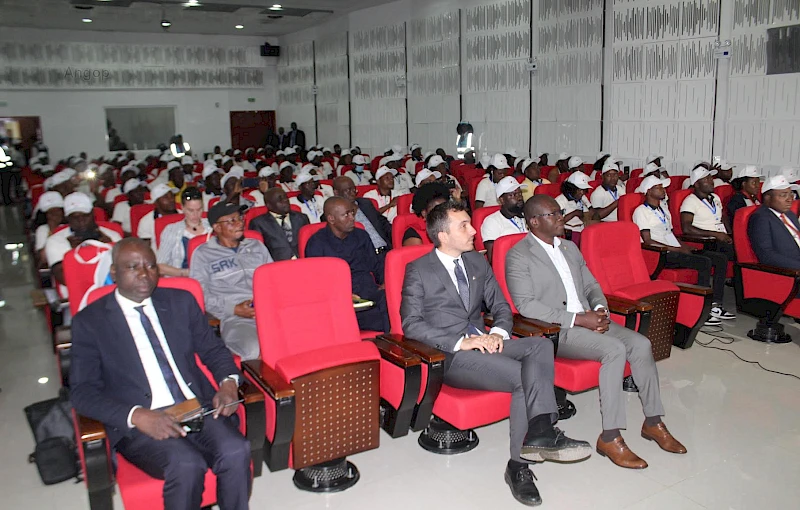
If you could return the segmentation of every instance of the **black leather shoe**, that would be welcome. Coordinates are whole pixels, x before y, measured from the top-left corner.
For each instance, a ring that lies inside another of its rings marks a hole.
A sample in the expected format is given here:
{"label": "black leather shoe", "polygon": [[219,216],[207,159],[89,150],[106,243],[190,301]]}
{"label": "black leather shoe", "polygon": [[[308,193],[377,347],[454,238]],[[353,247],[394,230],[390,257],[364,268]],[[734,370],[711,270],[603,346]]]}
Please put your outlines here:
{"label": "black leather shoe", "polygon": [[563,404],[559,402],[557,405],[558,409],[559,421],[567,420],[576,414],[577,410],[574,404],[570,400],[565,400]]}
{"label": "black leather shoe", "polygon": [[534,476],[531,470],[526,467],[525,468],[514,471],[507,467],[504,478],[511,490],[513,497],[522,504],[529,506],[536,506],[541,505],[542,501],[539,491],[534,482]]}
{"label": "black leather shoe", "polygon": [[638,392],[638,388],[635,383],[632,376],[628,376],[623,379],[623,390],[626,392]]}
{"label": "black leather shoe", "polygon": [[524,439],[520,456],[528,461],[539,462],[547,460],[558,462],[572,462],[585,459],[591,455],[592,450],[589,442],[576,440],[569,438],[559,429],[554,427],[542,434],[533,435],[529,432]]}

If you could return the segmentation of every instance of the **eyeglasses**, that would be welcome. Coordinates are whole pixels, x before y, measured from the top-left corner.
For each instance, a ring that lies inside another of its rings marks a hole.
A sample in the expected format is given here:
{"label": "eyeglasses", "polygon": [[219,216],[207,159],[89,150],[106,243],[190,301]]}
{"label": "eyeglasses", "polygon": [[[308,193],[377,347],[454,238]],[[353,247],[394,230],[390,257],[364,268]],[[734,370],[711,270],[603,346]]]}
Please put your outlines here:
{"label": "eyeglasses", "polygon": [[221,223],[234,225],[235,224],[241,223],[245,222],[243,216],[237,216],[239,217],[228,220],[219,220],[215,223]]}
{"label": "eyeglasses", "polygon": [[565,209],[561,209],[550,213],[547,213],[534,215],[531,217],[547,217],[551,216],[562,217],[566,214],[566,210]]}

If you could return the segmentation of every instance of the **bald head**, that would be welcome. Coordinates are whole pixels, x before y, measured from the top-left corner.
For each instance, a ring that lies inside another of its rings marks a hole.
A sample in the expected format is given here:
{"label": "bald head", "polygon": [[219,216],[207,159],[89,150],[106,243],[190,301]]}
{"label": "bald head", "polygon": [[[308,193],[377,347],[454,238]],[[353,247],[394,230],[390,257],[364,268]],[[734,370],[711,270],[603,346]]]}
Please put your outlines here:
{"label": "bald head", "polygon": [[354,230],[355,226],[355,220],[356,208],[352,200],[341,197],[331,197],[326,200],[324,204],[324,215],[329,227],[334,235],[342,239]]}
{"label": "bald head", "polygon": [[530,221],[530,219],[537,215],[549,212],[553,209],[559,209],[558,203],[551,196],[543,194],[535,195],[526,202],[524,208],[524,214],[526,221]]}
{"label": "bald head", "polygon": [[564,228],[565,222],[558,202],[548,195],[535,195],[525,203],[524,212],[525,219],[529,229],[536,237],[552,245],[554,237],[563,236],[565,232]]}
{"label": "bald head", "polygon": [[265,195],[265,204],[269,210],[281,215],[285,215],[289,213],[290,209],[290,204],[287,196],[284,190],[278,186],[273,188],[269,188]]}
{"label": "bald head", "polygon": [[[324,204],[324,213],[326,217],[327,217],[337,209],[340,208],[347,208],[351,205],[349,201],[342,197],[335,196],[327,199]],[[349,180],[351,179],[344,177]]]}
{"label": "bald head", "polygon": [[352,202],[356,197],[356,188],[354,182],[349,177],[341,176],[333,180],[332,184],[335,196],[344,198]]}

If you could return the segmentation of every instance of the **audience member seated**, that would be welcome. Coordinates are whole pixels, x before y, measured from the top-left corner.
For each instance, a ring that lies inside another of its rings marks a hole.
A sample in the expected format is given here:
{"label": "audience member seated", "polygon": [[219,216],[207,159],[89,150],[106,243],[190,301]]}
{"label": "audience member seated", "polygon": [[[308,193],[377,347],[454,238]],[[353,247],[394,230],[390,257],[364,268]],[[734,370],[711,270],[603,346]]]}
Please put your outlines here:
{"label": "audience member seated", "polygon": [[253,219],[250,223],[249,228],[260,233],[263,237],[265,245],[275,261],[290,260],[298,257],[298,235],[301,228],[309,223],[308,217],[304,214],[291,210],[290,203],[285,191],[280,187],[267,189],[264,200],[269,211]]}
{"label": "audience member seated", "polygon": [[625,185],[620,185],[619,178],[619,168],[615,163],[607,162],[601,167],[602,185],[595,189],[591,195],[591,205],[594,210],[595,216],[603,221],[617,221],[618,217],[617,214],[618,198],[626,194]]}
{"label": "audience member seated", "polygon": [[395,192],[395,177],[397,174],[397,170],[382,166],[376,172],[376,177],[377,189],[368,191],[363,197],[367,199],[372,199],[376,201],[378,205],[378,212],[385,216],[391,224],[397,215],[397,197],[406,193]]}
{"label": "audience member seated", "polygon": [[[384,166],[397,172],[393,175],[394,187],[392,191],[393,196],[397,196],[409,193],[414,186],[413,173],[408,173],[406,169],[402,165],[403,157],[397,154],[392,154],[392,155],[382,158],[380,166]],[[378,179],[377,174],[376,175],[376,179]]]}
{"label": "audience member seated", "polygon": [[67,252],[77,247],[82,243],[90,240],[105,243],[118,242],[121,238],[118,233],[104,227],[98,227],[93,216],[93,204],[88,196],[80,192],[75,192],[64,198],[63,209],[69,226],[49,236],[45,244],[45,255],[52,274],[60,284],[65,285],[62,263],[64,257]]}
{"label": "audience member seated", "polygon": [[568,173],[573,173],[577,171],[581,171],[582,173],[583,167],[583,161],[579,156],[573,156],[569,158],[567,163]]}
{"label": "audience member seated", "polygon": [[351,179],[356,186],[370,184],[373,180],[373,175],[366,167],[369,163],[368,157],[359,154],[354,156],[352,160],[355,167],[351,170],[348,171],[343,175]]}
{"label": "audience member seated", "polygon": [[350,267],[354,299],[364,299],[375,302],[373,307],[356,313],[360,330],[380,331],[388,333],[390,329],[384,287],[384,269],[383,258],[378,256],[367,231],[355,228],[356,207],[351,200],[341,197],[332,197],[325,202],[324,213],[328,225],[309,238],[305,251],[306,257],[334,257],[344,260]]}
{"label": "audience member seated", "polygon": [[[511,393],[510,421],[510,457],[505,474],[505,480],[517,501],[530,506],[541,504],[541,497],[526,463],[546,460],[574,461],[586,458],[592,453],[588,442],[571,440],[554,427],[558,414],[553,386],[554,380],[553,343],[542,337],[529,337],[511,340],[509,336],[513,321],[511,311],[486,259],[474,250],[475,231],[470,224],[470,218],[461,204],[449,202],[434,207],[426,217],[427,231],[436,249],[407,265],[402,293],[401,314],[403,331],[409,337],[442,351],[445,355],[444,384],[458,388]],[[494,327],[487,333],[483,324],[482,312],[484,305],[494,316]]]}
{"label": "audience member seated", "polygon": [[261,265],[272,262],[272,257],[264,245],[256,240],[244,237],[244,222],[239,205],[220,202],[208,211],[208,221],[216,235],[197,248],[192,257],[190,276],[199,281],[203,288],[207,312],[219,319],[222,339],[230,350],[245,360],[259,359],[259,344],[256,331],[255,314],[252,304],[253,292],[253,273]]}
{"label": "audience member seated", "polygon": [[64,208],[64,199],[58,192],[52,191],[47,191],[41,195],[33,212],[35,232],[34,252],[37,260],[37,268],[42,268],[47,267],[47,262],[45,252],[45,248],[47,241],[54,231],[65,222]]}
{"label": "audience member seated", "polygon": [[131,179],[139,179],[139,169],[133,166],[125,166],[120,171],[120,184],[109,189],[105,196],[105,203],[109,205],[113,205],[117,196],[124,193],[124,185]]}
{"label": "audience member seated", "polygon": [[646,337],[610,321],[606,299],[598,283],[587,267],[584,258],[574,243],[559,239],[564,234],[565,224],[560,205],[547,195],[537,195],[525,204],[525,218],[531,233],[508,252],[506,273],[510,294],[516,307],[524,317],[561,324],[557,355],[564,358],[598,361],[602,364],[599,383],[600,403],[603,430],[597,441],[597,452],[619,466],[634,469],[647,468],[647,463],[628,448],[619,430],[627,428],[626,405],[622,384],[626,361],[630,363],[632,374],[637,386],[645,417],[641,432],[643,438],[655,441],[663,449],[672,453],[686,453],[686,449],[668,431],[661,418],[665,414],[660,395],[659,380],[650,342]]}
{"label": "audience member seated", "polygon": [[783,175],[769,177],[764,183],[762,190],[763,204],[751,215],[748,225],[748,235],[752,248],[761,264],[795,270],[800,270],[800,223],[797,216],[791,210],[794,194],[800,187],[790,181]]}
{"label": "audience member seated", "polygon": [[[403,235],[402,246],[411,246],[424,244],[420,232],[426,232],[426,227],[425,223],[427,215],[432,209],[440,204],[448,201],[450,197],[450,190],[442,183],[437,181],[426,183],[418,186],[416,191],[412,200],[412,209],[414,213],[419,219],[418,223],[408,227]],[[421,171],[417,176],[418,179],[422,173]]]}
{"label": "audience member seated", "polygon": [[533,196],[536,187],[542,184],[550,184],[550,181],[541,177],[540,165],[535,161],[531,159],[525,159],[522,164],[522,170],[525,178],[521,183],[526,186],[522,188],[523,201],[526,201]]}
{"label": "audience member seated", "polygon": [[716,187],[724,185],[730,185],[733,175],[733,165],[730,165],[726,160],[721,160],[717,166],[716,165],[717,173],[716,177],[713,181],[713,186]]}
{"label": "audience member seated", "polygon": [[70,168],[66,168],[52,175],[51,180],[51,190],[59,192],[64,198],[74,192],[77,186],[78,178],[76,171]]}
{"label": "audience member seated", "polygon": [[259,179],[258,184],[258,191],[253,193],[254,200],[254,207],[265,206],[266,204],[266,194],[269,189],[279,187],[277,181],[279,177],[279,173],[270,166],[267,165],[259,170],[258,175]]}
{"label": "audience member seated", "polygon": [[510,167],[507,162],[507,158],[502,154],[495,154],[492,158],[486,171],[486,175],[478,184],[475,195],[475,208],[495,206],[499,204],[498,198],[500,193],[495,189],[498,183],[509,174]]}
{"label": "audience member seated", "polygon": [[645,203],[636,208],[633,214],[633,221],[639,227],[642,240],[645,244],[664,247],[668,250],[665,259],[665,268],[683,268],[696,270],[698,274],[698,285],[713,288],[713,303],[710,316],[705,323],[706,326],[717,326],[721,324],[720,319],[732,319],[736,316],[722,308],[728,259],[723,255],[713,251],[707,251],[702,254],[695,254],[689,246],[679,241],[673,233],[672,218],[668,208],[661,205],[666,192],[665,188],[670,185],[670,180],[651,175],[643,180],[636,192],[645,194]]}
{"label": "audience member seated", "polygon": [[727,212],[729,223],[733,228],[735,214],[738,209],[749,206],[762,204],[758,198],[761,184],[760,179],[763,175],[758,171],[757,167],[751,165],[747,165],[738,172],[737,177],[730,182],[733,187],[735,192],[728,203],[727,208]]}
{"label": "audience member seated", "polygon": [[123,231],[127,234],[131,234],[131,208],[136,205],[140,205],[145,203],[145,198],[147,191],[145,183],[137,178],[133,178],[128,180],[122,187],[123,194],[127,196],[127,201],[121,201],[114,206],[113,213],[110,220],[119,223],[122,227]]}
{"label": "audience member seated", "polygon": [[294,181],[294,177],[295,167],[289,161],[285,161],[279,164],[279,186],[287,192],[298,191],[298,187]]}
{"label": "audience member seated", "polygon": [[222,192],[221,181],[223,174],[222,170],[217,167],[213,160],[205,161],[202,176],[204,184],[203,198],[204,210],[208,212],[210,200],[222,196]]}
{"label": "audience member seated", "polygon": [[175,193],[175,197],[176,205],[180,204],[182,193],[187,187],[189,184],[186,178],[183,166],[177,162],[171,162],[170,165],[173,165],[168,172],[169,180],[167,183],[168,186],[176,190]]}
{"label": "audience member seated", "polygon": [[735,254],[732,244],[733,240],[729,234],[731,230],[727,214],[724,213],[720,198],[713,193],[714,188],[713,177],[718,171],[710,170],[702,164],[692,170],[690,180],[693,187],[693,193],[688,195],[680,207],[681,219],[681,226],[684,234],[695,236],[713,237],[716,241],[712,249],[704,250],[701,254],[711,250],[722,254],[731,262],[735,260]]}
{"label": "audience member seated", "polygon": [[333,180],[334,196],[344,198],[352,202],[356,206],[355,221],[364,225],[366,232],[368,233],[375,251],[382,260],[385,258],[386,251],[392,248],[392,227],[388,220],[377,211],[370,199],[355,196],[357,193],[355,185],[349,177],[341,176]]}
{"label": "audience member seated", "polygon": [[255,203],[242,196],[242,181],[244,177],[244,170],[239,166],[233,166],[229,172],[222,177],[221,182],[223,194],[220,198],[220,202],[224,202],[243,207],[252,207]]}
{"label": "audience member seated", "polygon": [[611,161],[613,164],[613,160],[609,160],[611,154],[602,150],[598,155],[596,160],[593,164],[593,170],[589,176],[590,181],[596,180],[598,176],[602,175],[602,170],[605,165],[607,161]]}
{"label": "audience member seated", "polygon": [[188,250],[189,241],[196,236],[207,235],[212,231],[207,219],[203,218],[203,202],[201,192],[195,187],[187,187],[181,194],[182,212],[184,216],[184,220],[167,225],[161,233],[159,247],[157,253],[157,259],[160,275],[189,277]]}
{"label": "audience member seated", "polygon": [[[112,249],[113,262],[109,272],[117,285],[116,291],[101,298],[76,315],[73,322],[70,379],[70,399],[77,413],[104,423],[112,448],[148,475],[165,481],[163,493],[164,508],[200,508],[205,475],[209,467],[217,476],[217,501],[221,508],[247,510],[250,490],[250,444],[238,431],[238,421],[234,416],[241,377],[232,357],[211,329],[192,295],[186,291],[156,287],[159,276],[155,255],[146,241],[128,237]],[[164,409],[192,399],[214,412],[204,420],[201,432],[189,433]],[[220,384],[216,392],[195,361],[196,354]]]}
{"label": "audience member seated", "polygon": [[137,231],[137,237],[151,241],[152,246],[155,246],[154,231],[154,223],[156,218],[167,215],[176,213],[177,211],[174,197],[176,189],[170,187],[166,184],[159,184],[150,190],[151,196],[154,206],[154,210],[143,216],[139,223]]}
{"label": "audience member seated", "polygon": [[574,239],[578,245],[580,233],[584,228],[584,222],[592,216],[592,207],[590,202],[586,195],[587,190],[591,189],[588,178],[583,172],[578,171],[571,174],[569,178],[562,183],[561,188],[562,193],[555,199],[561,208],[563,212],[565,224],[567,239]]}
{"label": "audience member seated", "polygon": [[290,205],[294,205],[300,208],[301,212],[306,215],[310,223],[314,224],[322,222],[324,200],[323,197],[315,195],[318,184],[313,175],[309,173],[300,173],[295,179],[295,183],[298,187],[299,195],[289,199]]}
{"label": "audience member seated", "polygon": [[442,176],[441,172],[436,171],[432,171],[424,167],[420,172],[416,173],[415,180],[416,189],[418,189],[423,185],[432,182],[438,181]]}
{"label": "audience member seated", "polygon": [[500,210],[493,213],[486,217],[481,226],[481,236],[487,252],[487,257],[490,262],[492,261],[494,241],[502,236],[527,232],[527,228],[523,216],[524,207],[523,192],[525,184],[519,184],[514,177],[509,176],[503,178],[497,183],[496,188],[500,203]]}

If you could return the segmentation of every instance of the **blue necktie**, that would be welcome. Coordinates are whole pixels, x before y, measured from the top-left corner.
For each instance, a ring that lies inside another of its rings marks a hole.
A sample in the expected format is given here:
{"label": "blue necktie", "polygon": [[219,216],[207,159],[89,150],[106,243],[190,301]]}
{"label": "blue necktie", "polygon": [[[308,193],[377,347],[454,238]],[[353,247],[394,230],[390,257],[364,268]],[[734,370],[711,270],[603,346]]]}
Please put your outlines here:
{"label": "blue necktie", "polygon": [[134,307],[140,315],[141,322],[153,349],[155,355],[167,386],[176,404],[186,399],[178,383],[176,378],[150,320],[144,312],[144,305]]}
{"label": "blue necktie", "polygon": [[454,270],[457,282],[458,292],[461,298],[463,304],[466,310],[469,311],[470,300],[469,295],[469,288],[466,276],[457,259],[454,262],[455,267]]}

